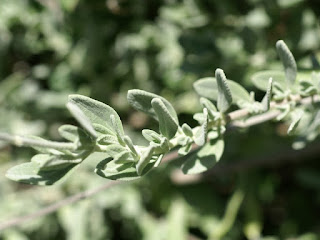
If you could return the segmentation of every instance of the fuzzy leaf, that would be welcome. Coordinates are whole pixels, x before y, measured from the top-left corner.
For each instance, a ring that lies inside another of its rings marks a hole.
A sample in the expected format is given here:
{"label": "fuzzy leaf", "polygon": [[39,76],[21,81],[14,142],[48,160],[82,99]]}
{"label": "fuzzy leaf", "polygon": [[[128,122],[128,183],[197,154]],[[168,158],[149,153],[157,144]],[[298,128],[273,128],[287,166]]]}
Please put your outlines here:
{"label": "fuzzy leaf", "polygon": [[254,74],[251,78],[254,85],[259,89],[263,91],[267,91],[269,82],[269,79],[272,78],[274,84],[276,81],[283,91],[284,90],[286,89],[286,84],[285,75],[283,72],[279,71],[268,70],[266,71],[262,71]]}
{"label": "fuzzy leaf", "polygon": [[136,165],[136,171],[138,175],[142,175],[144,169],[149,163],[151,159],[155,148],[153,146],[149,146],[141,155],[139,160],[137,164]]}
{"label": "fuzzy leaf", "polygon": [[267,91],[263,99],[262,100],[261,104],[262,104],[263,111],[268,111],[270,107],[270,104],[272,92],[272,77],[271,79],[270,77],[268,86]]}
{"label": "fuzzy leaf", "polygon": [[[208,78],[203,78],[196,81],[193,86],[194,86],[195,91],[201,96],[209,99],[215,101],[217,101],[218,97],[218,93],[217,84],[216,78],[212,77],[206,77]],[[231,80],[227,80],[227,83],[231,92],[233,101],[233,104],[238,104],[236,103],[240,100],[248,102],[252,102],[252,99],[250,98],[250,94],[239,84]]]}
{"label": "fuzzy leaf", "polygon": [[127,99],[130,105],[134,108],[138,110],[146,113],[152,116],[153,118],[158,119],[158,117],[154,110],[152,106],[151,101],[155,98],[161,99],[164,104],[168,110],[171,116],[178,122],[178,118],[176,112],[171,104],[164,98],[155,94],[145,91],[137,89],[131,89],[133,90],[129,90],[127,95]]}
{"label": "fuzzy leaf", "polygon": [[68,102],[66,106],[72,115],[78,122],[93,138],[97,138],[97,134],[92,125],[90,121],[83,112],[76,104],[72,102]]}
{"label": "fuzzy leaf", "polygon": [[160,143],[162,138],[161,135],[154,131],[149,129],[143,129],[142,132],[143,137],[150,142]]}
{"label": "fuzzy leaf", "polygon": [[297,74],[297,67],[296,62],[293,55],[283,40],[279,40],[276,44],[277,51],[280,58],[284,67],[286,76],[287,82],[290,86],[293,86],[295,82]]}
{"label": "fuzzy leaf", "polygon": [[199,146],[203,146],[206,142],[208,127],[208,111],[205,107],[203,111],[204,121],[195,134],[194,139],[195,143]]}
{"label": "fuzzy leaf", "polygon": [[128,181],[137,179],[144,175],[151,170],[155,163],[154,161],[149,163],[143,170],[141,176],[137,174],[136,168],[134,167],[134,163],[132,163],[118,164],[113,161],[112,160],[111,162],[112,158],[108,158],[102,161],[96,166],[95,173],[102,177],[113,180],[117,180]]}
{"label": "fuzzy leaf", "polygon": [[55,183],[64,177],[75,165],[71,165],[65,168],[59,169],[60,170],[46,171],[40,171],[40,165],[34,162],[27,162],[29,163],[24,163],[13,167],[8,170],[5,176],[14,181],[16,181],[29,184],[38,185],[51,185]]}
{"label": "fuzzy leaf", "polygon": [[113,127],[110,116],[114,115],[117,128],[121,135],[124,135],[122,124],[120,118],[115,110],[109,106],[103,103],[85,96],[79,95],[70,95],[69,98],[69,102],[73,103],[79,107],[87,118],[88,118],[93,125],[96,124],[100,125],[106,128],[110,131],[115,135],[116,135],[116,131]]}
{"label": "fuzzy leaf", "polygon": [[197,174],[206,171],[214,166],[220,159],[223,153],[224,149],[224,142],[221,138],[216,140],[211,140],[205,144],[202,148],[198,150],[189,157],[182,166],[182,171],[186,174]]}
{"label": "fuzzy leaf", "polygon": [[67,155],[58,155],[42,154],[38,154],[34,156],[33,156],[31,160],[31,162],[37,163],[39,166],[39,171],[47,171],[58,170],[69,167],[69,166],[78,164],[83,160],[80,158],[75,158],[71,156]]}
{"label": "fuzzy leaf", "polygon": [[154,98],[151,102],[152,106],[156,113],[158,117],[159,123],[160,132],[166,137],[170,139],[174,137],[178,129],[178,124],[177,122],[172,115],[171,115],[166,106],[162,101],[162,100],[158,98]]}
{"label": "fuzzy leaf", "polygon": [[91,139],[82,129],[72,125],[62,125],[58,130],[60,135],[67,140],[71,141],[72,142],[80,142],[82,148],[87,148],[92,146],[93,144],[92,140]]}
{"label": "fuzzy leaf", "polygon": [[227,83],[227,80],[225,75],[222,69],[216,69],[215,74],[216,80],[217,78],[218,93],[217,106],[219,110],[219,111],[223,112],[227,111],[230,106],[232,103],[232,97],[231,92]]}
{"label": "fuzzy leaf", "polygon": [[292,121],[287,131],[288,136],[289,135],[293,133],[293,132],[297,127],[298,126],[301,119],[303,115],[303,111],[301,110],[302,111],[293,112],[292,115]]}

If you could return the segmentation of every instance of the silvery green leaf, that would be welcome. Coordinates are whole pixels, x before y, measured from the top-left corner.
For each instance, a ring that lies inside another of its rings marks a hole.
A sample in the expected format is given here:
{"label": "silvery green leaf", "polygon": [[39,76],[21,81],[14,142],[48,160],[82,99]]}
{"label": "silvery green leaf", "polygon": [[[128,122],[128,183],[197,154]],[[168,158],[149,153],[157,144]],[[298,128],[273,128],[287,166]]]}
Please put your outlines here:
{"label": "silvery green leaf", "polygon": [[208,112],[206,108],[203,109],[203,114],[205,119],[202,125],[198,129],[195,134],[194,139],[195,143],[199,146],[203,146],[206,142],[208,127]]}
{"label": "silvery green leaf", "polygon": [[118,154],[122,152],[127,152],[127,151],[126,147],[124,147],[118,144],[114,144],[106,146],[105,152],[111,157],[113,158]]}
{"label": "silvery green leaf", "polygon": [[282,111],[276,118],[277,121],[281,121],[282,120],[289,114],[291,109],[289,104],[284,104],[286,105],[279,106],[278,109]]}
{"label": "silvery green leaf", "polygon": [[203,113],[196,113],[193,115],[193,119],[197,121],[199,124],[203,124],[206,120],[205,115],[204,117]]}
{"label": "silvery green leaf", "polygon": [[178,122],[178,118],[176,112],[171,104],[164,98],[155,94],[147,92],[142,90],[137,89],[133,89],[128,91],[127,98],[128,101],[131,106],[138,110],[146,113],[152,116],[153,118],[158,119],[158,117],[154,110],[152,106],[151,101],[155,98],[161,99],[164,104],[172,117],[174,118],[176,122]]}
{"label": "silvery green leaf", "polygon": [[115,131],[117,137],[120,144],[125,144],[123,139],[124,133],[123,134],[123,129],[119,129],[117,125],[117,123],[115,115],[111,114],[110,117],[113,128]]}
{"label": "silvery green leaf", "polygon": [[216,69],[215,74],[216,80],[217,78],[218,93],[217,106],[220,112],[225,112],[228,110],[232,103],[232,97],[231,92],[227,83],[227,80],[225,75],[222,69]]}
{"label": "silvery green leaf", "polygon": [[87,118],[89,119],[93,126],[96,124],[100,125],[106,128],[114,134],[116,135],[116,131],[113,127],[110,116],[114,115],[117,128],[121,135],[124,135],[122,124],[120,118],[115,110],[109,106],[103,103],[85,96],[79,95],[70,95],[69,98],[69,102],[73,103],[79,107]]}
{"label": "silvery green leaf", "polygon": [[133,144],[133,143],[130,137],[128,136],[124,136],[124,137],[123,139],[126,144],[131,151],[134,155],[138,156],[138,154],[134,145]]}
{"label": "silvery green leaf", "polygon": [[142,175],[144,168],[149,164],[155,149],[153,146],[149,146],[141,155],[139,160],[137,164],[136,165],[136,171],[138,175]]}
{"label": "silvery green leaf", "polygon": [[283,40],[279,40],[276,44],[277,51],[280,58],[284,67],[286,76],[287,82],[290,86],[293,86],[295,82],[297,74],[297,67],[296,62],[293,55]]}
{"label": "silvery green leaf", "polygon": [[113,159],[115,163],[119,164],[130,163],[135,162],[135,161],[131,154],[127,151],[122,151],[124,152],[121,152],[115,155]]}
{"label": "silvery green leaf", "polygon": [[162,153],[161,155],[159,155],[154,165],[154,167],[158,167],[161,163],[162,160],[164,156]]}
{"label": "silvery green leaf", "polygon": [[161,99],[157,98],[154,98],[151,102],[153,108],[155,112],[158,117],[159,122],[159,126],[161,134],[170,139],[174,137],[178,129],[178,123],[175,119],[170,113],[166,106]]}
{"label": "silvery green leaf", "polygon": [[33,156],[31,160],[31,162],[37,163],[39,166],[39,171],[46,171],[59,170],[67,167],[76,165],[82,161],[82,159],[80,158],[75,158],[69,155],[58,155],[42,154],[38,154],[34,156]]}
{"label": "silvery green leaf", "polygon": [[81,146],[81,148],[85,148],[92,147],[93,145],[93,143],[91,139],[82,129],[72,125],[61,125],[58,130],[60,135],[67,140],[71,141],[76,143],[79,142]]}
{"label": "silvery green leaf", "polygon": [[269,82],[269,79],[272,78],[274,84],[277,83],[282,90],[285,90],[286,88],[286,84],[285,75],[282,71],[278,71],[269,70],[265,71],[258,72],[253,75],[252,75],[251,79],[254,85],[254,86],[263,91],[267,91]]}
{"label": "silvery green leaf", "polygon": [[150,142],[160,143],[162,138],[164,138],[161,135],[156,132],[152,130],[147,129],[143,129],[142,132],[143,137]]}
{"label": "silvery green leaf", "polygon": [[200,100],[201,105],[208,110],[208,112],[209,116],[213,119],[215,119],[218,114],[217,110],[214,104],[209,100],[203,97],[201,97]]}
{"label": "silvery green leaf", "polygon": [[[212,77],[206,77],[208,78],[203,78],[196,81],[193,86],[194,86],[195,91],[201,96],[214,101],[217,101],[218,97],[218,91],[216,78]],[[249,94],[246,89],[245,89],[239,84],[238,83],[231,80],[227,80],[227,83],[231,92],[233,101],[233,104],[237,104],[239,100],[245,101],[248,102],[252,102],[252,99],[251,99]]]}
{"label": "silvery green leaf", "polygon": [[102,177],[113,180],[117,180],[128,181],[137,179],[151,170],[155,163],[154,161],[147,164],[143,170],[141,176],[137,174],[136,167],[135,169],[134,163],[132,163],[118,164],[113,161],[112,162],[112,158],[108,158],[102,161],[96,166],[95,173]]}
{"label": "silvery green leaf", "polygon": [[29,184],[38,185],[51,185],[55,183],[64,177],[76,164],[72,165],[69,165],[68,167],[56,170],[48,171],[40,171],[40,165],[34,162],[27,162],[29,163],[24,163],[13,167],[8,170],[5,176],[14,181],[16,181]]}
{"label": "silvery green leaf", "polygon": [[111,131],[110,128],[105,127],[99,124],[94,123],[92,124],[94,128],[98,135],[115,135],[115,133],[113,129]]}
{"label": "silvery green leaf", "polygon": [[76,104],[72,102],[68,102],[66,106],[72,115],[79,123],[93,138],[97,138],[97,134],[92,125],[90,121],[83,112]]}
{"label": "silvery green leaf", "polygon": [[98,137],[97,142],[98,144],[103,145],[109,145],[116,144],[116,145],[118,144],[118,140],[116,136],[112,135],[100,135],[102,136]]}
{"label": "silvery green leaf", "polygon": [[184,156],[188,154],[192,148],[192,144],[191,142],[187,144],[186,145],[181,147],[180,149],[179,147],[178,153],[179,155]]}
{"label": "silvery green leaf", "polygon": [[192,129],[188,124],[184,123],[181,128],[182,128],[183,133],[187,136],[192,137],[193,137],[193,133]]}
{"label": "silvery green leaf", "polygon": [[271,79],[270,77],[268,86],[267,91],[263,99],[262,100],[261,105],[262,103],[262,110],[264,111],[268,111],[270,107],[271,98],[272,92],[272,77]]}
{"label": "silvery green leaf", "polygon": [[288,128],[287,133],[289,135],[293,133],[299,124],[300,121],[303,115],[303,111],[298,109],[297,110],[297,111],[292,112],[291,117],[292,117],[292,121]]}
{"label": "silvery green leaf", "polygon": [[214,166],[220,159],[223,153],[224,149],[224,143],[223,139],[220,138],[215,140],[211,140],[205,144],[202,148],[198,150],[194,153],[190,155],[190,157],[186,159],[185,163],[182,165],[182,169],[183,173],[188,174],[197,174],[206,171]]}

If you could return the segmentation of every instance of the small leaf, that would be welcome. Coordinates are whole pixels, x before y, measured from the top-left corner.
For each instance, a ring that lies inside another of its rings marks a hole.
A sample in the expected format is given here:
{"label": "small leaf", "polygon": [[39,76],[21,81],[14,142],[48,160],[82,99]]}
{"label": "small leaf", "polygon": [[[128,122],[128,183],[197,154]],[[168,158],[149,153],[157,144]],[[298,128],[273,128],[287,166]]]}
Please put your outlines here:
{"label": "small leaf", "polygon": [[143,137],[150,142],[160,143],[162,138],[164,138],[161,135],[156,132],[152,130],[147,129],[143,129],[142,132]]}
{"label": "small leaf", "polygon": [[113,160],[114,160],[115,163],[119,164],[130,163],[135,162],[132,156],[128,151],[123,151],[125,152],[121,152],[115,155]]}
{"label": "small leaf", "polygon": [[187,136],[192,137],[193,137],[193,133],[192,129],[188,124],[184,123],[181,128],[182,128],[183,133]]}
{"label": "small leaf", "polygon": [[158,167],[160,164],[164,156],[165,155],[161,154],[156,161],[154,165],[154,167]]}
{"label": "small leaf", "polygon": [[206,171],[214,166],[220,159],[223,153],[224,149],[224,142],[221,138],[216,140],[211,140],[205,144],[202,148],[198,150],[189,157],[182,166],[182,171],[186,174],[197,174]]}
{"label": "small leaf", "polygon": [[272,92],[272,78],[270,78],[269,81],[268,88],[266,93],[263,99],[262,100],[261,105],[262,103],[262,110],[264,111],[268,111],[270,109],[270,105]]}
{"label": "small leaf", "polygon": [[192,143],[188,143],[187,145],[183,146],[178,150],[178,154],[184,156],[188,154],[192,148]]}
{"label": "small leaf", "polygon": [[[196,81],[193,86],[194,86],[195,91],[201,96],[214,101],[217,101],[218,97],[218,93],[217,84],[216,78],[210,77],[206,77],[208,78],[203,78]],[[227,80],[227,83],[231,92],[233,101],[233,105],[238,103],[238,101],[252,102],[252,100],[249,93],[239,84],[238,83],[231,80]]]}
{"label": "small leaf", "polygon": [[118,128],[116,119],[115,115],[111,114],[110,117],[113,128],[115,131],[117,138],[119,142],[119,143],[124,145],[125,144],[123,138],[123,134],[124,136],[123,130]]}
{"label": "small leaf", "polygon": [[125,136],[124,139],[124,141],[128,147],[134,155],[138,156],[138,154],[134,145],[133,144],[133,143],[130,137],[129,136]]}
{"label": "small leaf", "polygon": [[58,130],[60,135],[67,140],[71,141],[76,143],[79,142],[82,148],[88,148],[93,146],[93,143],[91,139],[82,129],[72,125],[62,125]]}
{"label": "small leaf", "polygon": [[298,110],[292,113],[292,121],[287,131],[288,136],[289,135],[292,134],[299,124],[300,121],[303,115],[303,111],[302,110]]}
{"label": "small leaf", "polygon": [[204,121],[200,127],[196,132],[194,138],[195,143],[199,146],[203,146],[206,142],[208,127],[208,111],[205,107],[203,110],[204,119],[205,119]]}
{"label": "small leaf", "polygon": [[152,106],[151,101],[155,98],[161,99],[164,104],[168,110],[170,114],[175,120],[177,122],[178,122],[178,118],[176,112],[171,104],[164,98],[155,94],[147,92],[142,90],[137,89],[133,89],[128,91],[127,98],[128,101],[131,106],[138,110],[146,113],[152,116],[153,118],[158,119],[158,117],[154,110]]}
{"label": "small leaf", "polygon": [[280,58],[284,67],[286,76],[287,82],[290,86],[293,86],[295,82],[297,74],[297,67],[296,62],[293,55],[283,40],[279,40],[276,44],[277,51]]}
{"label": "small leaf", "polygon": [[113,115],[115,116],[116,125],[118,130],[121,134],[122,135],[124,135],[123,130],[122,124],[120,118],[115,110],[109,106],[103,103],[87,97],[80,95],[70,95],[69,98],[69,102],[73,103],[79,107],[87,118],[89,119],[93,126],[96,124],[100,125],[106,128],[114,134],[116,135],[116,131],[113,127],[110,116]]}
{"label": "small leaf", "polygon": [[215,74],[216,80],[217,78],[218,93],[217,106],[219,110],[219,111],[223,112],[227,111],[230,106],[232,103],[232,97],[231,92],[228,86],[226,77],[222,69],[216,69]]}
{"label": "small leaf", "polygon": [[88,118],[85,115],[79,107],[75,104],[71,102],[68,102],[66,106],[72,115],[79,123],[93,138],[97,138],[97,134]]}
{"label": "small leaf", "polygon": [[5,176],[14,181],[16,181],[29,184],[38,185],[51,185],[55,183],[64,177],[75,165],[71,165],[65,168],[57,170],[49,171],[40,171],[40,167],[39,164],[32,162],[27,162],[29,163],[24,163],[13,167],[8,170]]}
{"label": "small leaf", "polygon": [[158,117],[159,123],[160,132],[166,137],[170,139],[174,137],[178,129],[178,124],[177,122],[170,113],[166,107],[166,106],[162,101],[162,100],[158,98],[154,98],[151,102],[152,106],[156,113]]}
{"label": "small leaf", "polygon": [[113,180],[117,180],[128,181],[135,180],[139,178],[143,175],[144,175],[152,169],[155,163],[154,161],[149,163],[143,170],[141,176],[137,174],[136,168],[134,167],[134,163],[116,164],[113,160],[112,162],[112,158],[108,158],[102,161],[96,166],[95,173],[102,177]]}
{"label": "small leaf", "polygon": [[154,151],[154,147],[153,146],[149,146],[141,155],[139,160],[137,164],[136,165],[136,170],[138,175],[142,175],[144,168],[149,164],[152,157]]}

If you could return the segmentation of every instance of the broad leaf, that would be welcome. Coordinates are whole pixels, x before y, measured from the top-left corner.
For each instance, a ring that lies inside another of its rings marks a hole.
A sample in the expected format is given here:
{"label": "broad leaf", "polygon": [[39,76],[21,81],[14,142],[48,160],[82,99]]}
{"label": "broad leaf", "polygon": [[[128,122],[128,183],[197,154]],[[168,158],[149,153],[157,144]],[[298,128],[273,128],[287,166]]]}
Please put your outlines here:
{"label": "broad leaf", "polygon": [[113,158],[108,158],[102,161],[96,166],[95,173],[102,177],[113,180],[119,180],[128,181],[137,179],[144,175],[151,170],[155,163],[155,161],[149,163],[143,170],[141,176],[137,174],[136,168],[135,168],[133,163],[119,164],[115,163],[112,159]]}
{"label": "broad leaf", "polygon": [[259,89],[263,91],[267,91],[269,82],[269,79],[272,78],[273,82],[274,83],[278,83],[282,90],[285,90],[286,88],[286,84],[285,75],[282,71],[278,71],[268,70],[266,71],[262,71],[254,74],[251,78],[254,85]]}
{"label": "broad leaf", "polygon": [[279,40],[276,44],[277,51],[280,58],[284,67],[286,77],[287,81],[290,86],[293,86],[295,82],[297,74],[297,67],[296,62],[293,55],[283,40]]}
{"label": "broad leaf", "polygon": [[216,140],[211,140],[205,144],[202,148],[198,150],[189,157],[182,166],[182,171],[186,174],[197,174],[206,171],[214,166],[220,159],[223,153],[224,149],[224,143],[223,139],[218,139]]}
{"label": "broad leaf", "polygon": [[55,183],[64,177],[75,165],[71,165],[65,168],[57,170],[49,171],[40,171],[40,167],[39,164],[32,162],[27,162],[29,163],[24,163],[13,167],[8,170],[5,176],[14,181],[16,181],[29,184],[38,185],[51,185]]}
{"label": "broad leaf", "polygon": [[164,104],[168,110],[171,116],[178,122],[178,118],[176,112],[171,104],[164,98],[155,94],[147,92],[142,90],[137,89],[133,89],[128,91],[127,98],[128,101],[131,106],[138,110],[146,113],[152,116],[153,118],[158,119],[158,117],[154,110],[152,106],[151,101],[155,98],[161,99]]}
{"label": "broad leaf", "polygon": [[153,108],[158,118],[160,131],[164,136],[170,139],[174,137],[178,129],[178,124],[176,120],[170,113],[166,106],[161,99],[157,98],[154,98],[151,102]]}
{"label": "broad leaf", "polygon": [[90,121],[93,125],[96,124],[100,125],[106,128],[113,133],[116,134],[116,131],[113,126],[112,123],[110,116],[114,115],[116,123],[117,128],[121,135],[124,135],[122,124],[120,118],[115,110],[109,106],[103,103],[87,97],[80,95],[70,95],[69,98],[69,102],[73,103],[81,109],[84,114]]}
{"label": "broad leaf", "polygon": [[[215,101],[217,101],[218,97],[218,93],[217,84],[216,78],[212,77],[206,77],[208,78],[203,78],[196,81],[193,86],[194,86],[195,91],[201,96],[209,99]],[[239,100],[248,102],[252,102],[250,95],[241,85],[231,80],[227,80],[227,83],[231,92],[232,96],[233,104],[237,104]]]}

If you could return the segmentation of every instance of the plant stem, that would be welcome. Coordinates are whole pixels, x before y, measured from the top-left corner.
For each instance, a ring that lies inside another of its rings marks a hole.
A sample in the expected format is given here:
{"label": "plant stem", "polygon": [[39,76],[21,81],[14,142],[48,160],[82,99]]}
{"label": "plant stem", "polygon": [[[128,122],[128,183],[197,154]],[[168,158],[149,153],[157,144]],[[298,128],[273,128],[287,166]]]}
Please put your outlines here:
{"label": "plant stem", "polygon": [[7,142],[20,147],[22,146],[31,147],[43,147],[56,149],[65,150],[75,150],[76,148],[75,143],[59,142],[52,141],[35,139],[22,136],[15,135],[11,135],[6,133],[0,133],[0,140],[3,141]]}

